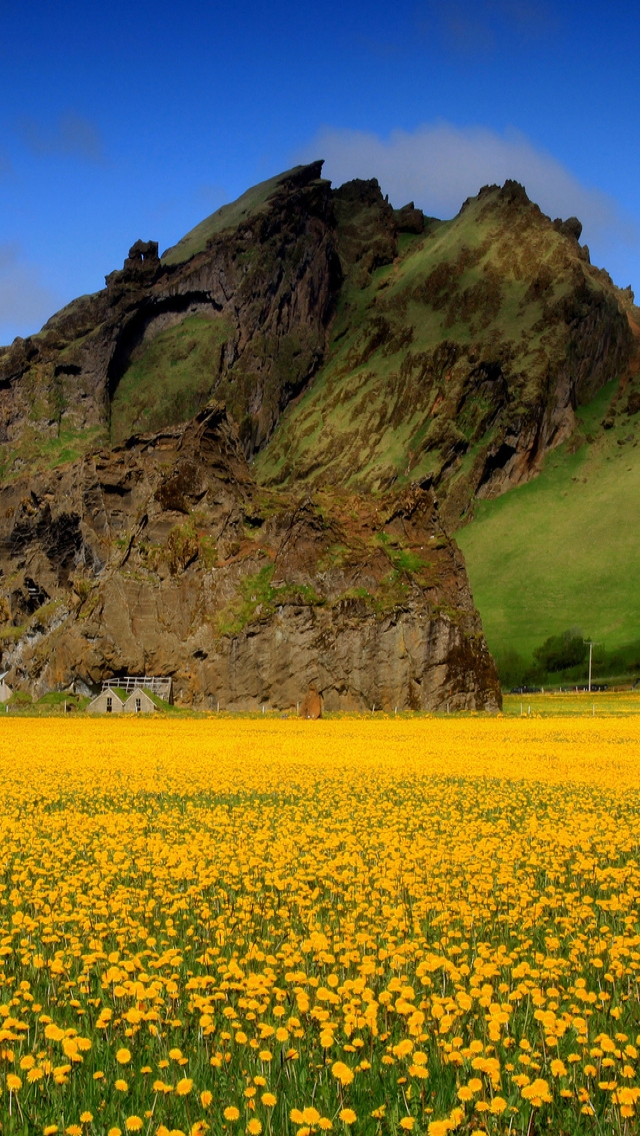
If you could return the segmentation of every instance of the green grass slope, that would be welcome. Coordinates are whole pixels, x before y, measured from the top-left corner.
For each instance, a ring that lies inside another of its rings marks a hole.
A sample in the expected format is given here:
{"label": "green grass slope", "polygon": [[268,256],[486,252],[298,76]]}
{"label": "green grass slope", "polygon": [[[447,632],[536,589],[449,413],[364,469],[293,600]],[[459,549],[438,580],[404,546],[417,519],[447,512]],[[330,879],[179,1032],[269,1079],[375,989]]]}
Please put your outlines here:
{"label": "green grass slope", "polygon": [[[610,382],[590,404],[578,412],[579,427],[574,438],[548,456],[542,473],[534,480],[494,500],[475,502],[473,520],[455,536],[465,555],[473,595],[481,615],[489,646],[498,660],[513,651],[530,660],[533,650],[549,637],[574,626],[609,650],[640,640],[640,589],[638,585],[640,558],[640,413],[627,413],[639,405],[640,400],[630,386],[619,396],[617,384]],[[603,429],[602,420],[614,421],[611,428]]]}
{"label": "green grass slope", "polygon": [[186,421],[198,412],[207,401],[220,372],[222,351],[231,331],[224,319],[196,315],[186,317],[181,323],[162,332],[148,344],[138,348],[131,364],[118,384],[111,406],[111,437],[114,444],[119,444],[134,433],[155,431],[170,423]]}

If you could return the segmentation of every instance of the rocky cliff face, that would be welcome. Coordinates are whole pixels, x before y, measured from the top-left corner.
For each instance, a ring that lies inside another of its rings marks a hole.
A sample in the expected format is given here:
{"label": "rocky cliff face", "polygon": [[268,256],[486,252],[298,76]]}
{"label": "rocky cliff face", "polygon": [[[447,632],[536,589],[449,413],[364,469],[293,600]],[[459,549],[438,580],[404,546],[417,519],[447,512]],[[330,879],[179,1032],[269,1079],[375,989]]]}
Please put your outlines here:
{"label": "rocky cliff face", "polygon": [[471,597],[460,553],[442,530],[432,493],[417,488],[374,501],[343,494],[292,495],[267,493],[253,482],[234,428],[223,407],[206,408],[188,425],[129,439],[125,446],[103,451],[28,481],[15,481],[0,492],[0,604],[3,662],[12,682],[39,693],[79,681],[89,687],[112,675],[153,673],[173,676],[176,700],[202,708],[255,709],[260,705],[290,711],[315,688],[327,709],[435,709],[448,702],[451,708],[494,709],[501,703],[497,677]]}

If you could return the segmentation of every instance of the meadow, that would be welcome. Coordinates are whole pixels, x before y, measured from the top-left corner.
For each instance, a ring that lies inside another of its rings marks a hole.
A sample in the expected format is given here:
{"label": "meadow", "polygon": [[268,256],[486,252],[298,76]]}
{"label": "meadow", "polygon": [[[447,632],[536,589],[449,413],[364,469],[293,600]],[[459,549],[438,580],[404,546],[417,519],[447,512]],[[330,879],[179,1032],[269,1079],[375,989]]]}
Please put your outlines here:
{"label": "meadow", "polygon": [[[464,555],[475,601],[481,614],[489,647],[499,664],[506,651],[515,651],[530,663],[533,650],[547,638],[575,626],[609,652],[629,647],[628,670],[635,677],[640,671],[637,643],[640,633],[640,599],[634,581],[639,548],[632,488],[640,471],[639,418],[620,411],[609,430],[601,426],[619,389],[616,383],[608,383],[590,404],[577,412],[578,427],[572,441],[547,455],[542,472],[533,480],[497,498],[473,503],[474,520],[455,534]],[[598,675],[622,673],[599,668]]]}
{"label": "meadow", "polygon": [[369,1135],[633,1133],[637,1131],[639,1034],[640,722],[637,718],[345,719],[316,722],[265,720],[25,720],[5,718],[0,747],[0,1110],[2,1132],[67,1136],[224,1133],[310,1136],[324,1131]]}

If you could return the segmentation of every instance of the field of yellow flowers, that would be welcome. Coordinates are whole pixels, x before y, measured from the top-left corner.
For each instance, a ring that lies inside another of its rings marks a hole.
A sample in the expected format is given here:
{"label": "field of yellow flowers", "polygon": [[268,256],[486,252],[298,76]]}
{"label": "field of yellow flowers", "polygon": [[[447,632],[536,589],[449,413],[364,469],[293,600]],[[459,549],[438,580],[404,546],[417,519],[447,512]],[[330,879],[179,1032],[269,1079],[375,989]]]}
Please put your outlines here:
{"label": "field of yellow flowers", "polygon": [[80,1136],[185,1133],[300,1136],[331,1131],[347,1136],[442,1136],[446,1133],[636,1133],[640,1113],[638,976],[640,968],[640,720],[410,720],[392,719],[320,721],[3,721],[0,739],[0,1112],[2,1133]]}

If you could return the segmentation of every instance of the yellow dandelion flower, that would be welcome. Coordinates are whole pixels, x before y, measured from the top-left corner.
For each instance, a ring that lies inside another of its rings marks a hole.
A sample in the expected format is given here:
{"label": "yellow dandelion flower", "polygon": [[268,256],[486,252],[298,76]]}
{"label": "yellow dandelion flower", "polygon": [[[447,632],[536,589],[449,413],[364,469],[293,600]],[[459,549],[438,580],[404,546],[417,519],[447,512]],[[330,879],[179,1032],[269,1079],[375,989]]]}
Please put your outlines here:
{"label": "yellow dandelion flower", "polygon": [[121,1047],[116,1053],[116,1061],[120,1064],[126,1064],[130,1062],[131,1058],[131,1053],[129,1049],[125,1047]]}
{"label": "yellow dandelion flower", "polygon": [[189,1094],[193,1087],[193,1080],[188,1078],[183,1078],[177,1083],[175,1091],[180,1096],[185,1096]]}
{"label": "yellow dandelion flower", "polygon": [[550,1068],[551,1072],[554,1077],[561,1077],[567,1075],[567,1069],[563,1061],[559,1059],[553,1059],[550,1064]]}
{"label": "yellow dandelion flower", "polygon": [[408,1055],[412,1052],[414,1047],[413,1042],[409,1039],[403,1039],[401,1042],[394,1046],[392,1051],[395,1056],[400,1058]]}
{"label": "yellow dandelion flower", "polygon": [[251,1136],[258,1136],[262,1131],[262,1125],[260,1121],[256,1118],[251,1118],[248,1123],[246,1130]]}
{"label": "yellow dandelion flower", "polygon": [[225,1119],[229,1121],[235,1121],[239,1119],[240,1113],[238,1109],[234,1106],[230,1106],[224,1109],[223,1115]]}
{"label": "yellow dandelion flower", "polygon": [[332,1064],[331,1071],[334,1077],[344,1086],[350,1085],[354,1079],[354,1074],[351,1068],[344,1063],[339,1061]]}
{"label": "yellow dandelion flower", "polygon": [[203,1090],[200,1094],[200,1100],[202,1107],[207,1108],[211,1103],[213,1098],[213,1094],[208,1090]]}
{"label": "yellow dandelion flower", "polygon": [[128,1092],[128,1083],[124,1079],[120,1078],[114,1082],[114,1086],[118,1091],[123,1092]]}
{"label": "yellow dandelion flower", "polygon": [[22,1087],[22,1082],[19,1076],[10,1072],[6,1078],[6,1083],[7,1089],[11,1092],[18,1092]]}
{"label": "yellow dandelion flower", "polygon": [[551,1103],[552,1099],[548,1084],[544,1079],[535,1079],[532,1083],[521,1088],[521,1092],[524,1099],[528,1100],[534,1107],[540,1107],[545,1103]]}
{"label": "yellow dandelion flower", "polygon": [[357,1120],[357,1116],[353,1109],[345,1108],[340,1111],[339,1116],[340,1120],[347,1125],[353,1124]]}
{"label": "yellow dandelion flower", "polygon": [[271,1092],[265,1092],[261,1097],[262,1104],[266,1107],[273,1107],[277,1104],[277,1099],[276,1095]]}
{"label": "yellow dandelion flower", "polygon": [[80,1116],[80,1120],[83,1124],[86,1123],[91,1123],[93,1120],[93,1114],[89,1111],[84,1111]]}
{"label": "yellow dandelion flower", "polygon": [[141,1130],[143,1126],[143,1119],[135,1114],[128,1117],[125,1122],[125,1126],[127,1130],[133,1132]]}

